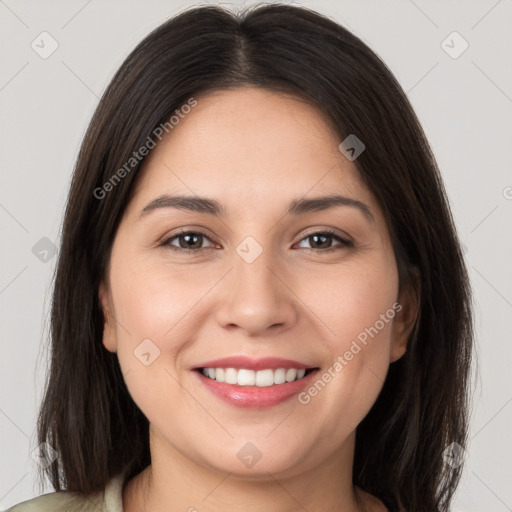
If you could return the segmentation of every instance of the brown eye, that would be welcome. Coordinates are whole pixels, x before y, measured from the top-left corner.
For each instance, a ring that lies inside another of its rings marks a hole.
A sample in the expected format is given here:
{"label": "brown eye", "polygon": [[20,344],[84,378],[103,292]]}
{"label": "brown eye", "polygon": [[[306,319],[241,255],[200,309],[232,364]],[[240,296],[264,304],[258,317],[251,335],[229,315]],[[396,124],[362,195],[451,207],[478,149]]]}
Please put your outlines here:
{"label": "brown eye", "polygon": [[330,235],[326,234],[313,234],[315,235],[310,235],[308,236],[308,240],[313,244],[313,248],[317,248],[324,249],[329,248],[331,247],[330,240],[331,242],[334,238]]}
{"label": "brown eye", "polygon": [[[206,239],[211,242],[208,236],[202,232],[188,231],[183,231],[164,240],[161,245],[169,248],[173,250],[188,253],[198,253],[205,249],[213,247],[213,244],[209,246],[203,247],[203,243]],[[334,232],[327,230],[312,233],[303,238],[300,243],[307,240],[311,247],[303,247],[307,250],[322,253],[339,250],[344,248],[354,246],[352,242],[341,237]],[[339,243],[332,247],[333,240],[337,240]]]}
{"label": "brown eye", "polygon": [[[204,249],[209,247],[202,247],[204,240],[210,240],[204,233],[191,231],[184,231],[165,240],[161,245],[168,247],[174,250],[189,252],[199,252]],[[177,241],[179,245],[177,245],[171,242]]]}
{"label": "brown eye", "polygon": [[[343,249],[343,248],[353,246],[353,243],[345,239],[334,233],[334,231],[327,230],[325,231],[321,231],[309,234],[300,241],[308,240],[311,247],[305,247],[305,249],[320,252],[328,252]],[[337,240],[341,243],[333,247],[331,244],[333,240]]]}
{"label": "brown eye", "polygon": [[[203,238],[201,234],[193,233],[189,233],[191,234],[186,234],[178,235],[177,239],[180,241],[180,247],[187,249],[195,249],[200,248],[202,244]],[[183,244],[181,243],[183,240]]]}

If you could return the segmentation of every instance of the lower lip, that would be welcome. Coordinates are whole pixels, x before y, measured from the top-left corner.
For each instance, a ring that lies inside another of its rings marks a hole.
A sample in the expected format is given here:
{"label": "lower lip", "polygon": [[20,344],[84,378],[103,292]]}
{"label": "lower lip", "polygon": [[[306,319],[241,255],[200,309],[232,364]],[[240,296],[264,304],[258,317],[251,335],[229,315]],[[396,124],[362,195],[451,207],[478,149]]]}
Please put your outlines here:
{"label": "lower lip", "polygon": [[241,386],[219,382],[204,376],[201,371],[195,371],[203,384],[215,395],[231,405],[244,408],[265,408],[277,405],[289,399],[293,396],[301,392],[305,387],[309,385],[313,377],[318,372],[317,368],[301,379],[296,381],[266,387],[248,386]]}

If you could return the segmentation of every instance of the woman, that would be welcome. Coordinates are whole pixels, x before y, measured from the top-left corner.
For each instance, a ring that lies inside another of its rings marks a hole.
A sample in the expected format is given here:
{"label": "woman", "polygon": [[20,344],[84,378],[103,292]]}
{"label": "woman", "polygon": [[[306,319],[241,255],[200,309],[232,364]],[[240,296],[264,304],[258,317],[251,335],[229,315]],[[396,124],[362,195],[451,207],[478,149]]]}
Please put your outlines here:
{"label": "woman", "polygon": [[66,209],[52,307],[52,365],[37,428],[44,460],[40,476],[48,475],[56,491],[17,505],[10,510],[107,510],[119,512],[192,510],[297,511],[448,511],[460,477],[467,432],[468,377],[472,343],[471,299],[467,275],[439,171],[420,124],[399,84],[378,56],[346,29],[309,9],[281,5],[255,7],[238,16],[213,6],[189,9],[155,29],[126,59],[104,94],[89,127],[78,158]]}

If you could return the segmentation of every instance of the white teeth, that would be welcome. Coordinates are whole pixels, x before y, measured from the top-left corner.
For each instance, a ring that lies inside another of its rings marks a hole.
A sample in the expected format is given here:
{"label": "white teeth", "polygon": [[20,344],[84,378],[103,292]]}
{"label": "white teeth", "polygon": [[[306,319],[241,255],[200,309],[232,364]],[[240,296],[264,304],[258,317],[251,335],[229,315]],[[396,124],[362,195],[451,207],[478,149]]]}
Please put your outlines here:
{"label": "white teeth", "polygon": [[287,381],[286,380],[286,370],[282,368],[280,368],[274,371],[274,384],[282,384]]}
{"label": "white teeth", "polygon": [[225,378],[224,382],[228,383],[229,384],[237,384],[237,373],[236,369],[232,368],[227,368],[225,371]]}
{"label": "white teeth", "polygon": [[291,382],[295,380],[297,376],[297,370],[295,369],[289,369],[286,371],[286,375],[285,377],[287,382]]}
{"label": "white teeth", "polygon": [[255,373],[256,377],[256,386],[260,387],[264,387],[271,386],[274,384],[274,374],[273,370],[269,369],[265,370],[262,370]]}
{"label": "white teeth", "polygon": [[222,368],[202,368],[203,375],[219,382],[224,382],[241,386],[249,386],[266,387],[294,381],[303,378],[307,369],[289,369],[279,368],[275,370],[269,369],[255,371],[248,369]]}
{"label": "white teeth", "polygon": [[237,384],[243,386],[254,386],[255,384],[256,379],[256,375],[254,371],[249,370],[245,369],[241,369],[238,371]]}

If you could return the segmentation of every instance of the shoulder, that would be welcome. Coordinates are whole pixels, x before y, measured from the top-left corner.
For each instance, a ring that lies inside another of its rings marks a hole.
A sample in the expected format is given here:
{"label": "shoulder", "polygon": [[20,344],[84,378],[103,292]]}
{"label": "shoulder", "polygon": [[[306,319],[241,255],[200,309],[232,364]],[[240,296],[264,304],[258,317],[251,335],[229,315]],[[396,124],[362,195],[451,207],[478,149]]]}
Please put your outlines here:
{"label": "shoulder", "polygon": [[68,492],[64,491],[48,493],[17,504],[7,510],[6,512],[122,512],[122,490],[124,479],[122,474],[112,478],[110,482],[106,485],[105,490],[87,496],[76,492]]}
{"label": "shoulder", "polygon": [[367,492],[356,486],[358,492],[363,501],[364,505],[364,510],[368,510],[370,512],[389,512],[387,507],[382,503],[382,501],[375,496]]}
{"label": "shoulder", "polygon": [[17,504],[7,510],[6,512],[87,512],[92,511],[97,512],[102,510],[103,493],[97,493],[89,497],[82,496],[76,493],[68,492],[54,492],[45,494]]}

